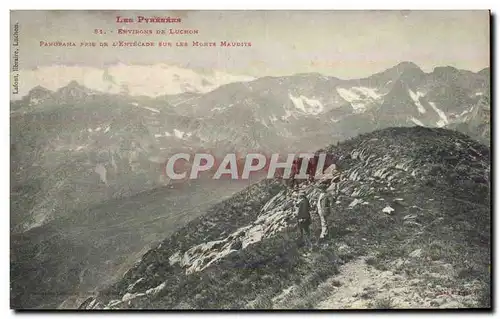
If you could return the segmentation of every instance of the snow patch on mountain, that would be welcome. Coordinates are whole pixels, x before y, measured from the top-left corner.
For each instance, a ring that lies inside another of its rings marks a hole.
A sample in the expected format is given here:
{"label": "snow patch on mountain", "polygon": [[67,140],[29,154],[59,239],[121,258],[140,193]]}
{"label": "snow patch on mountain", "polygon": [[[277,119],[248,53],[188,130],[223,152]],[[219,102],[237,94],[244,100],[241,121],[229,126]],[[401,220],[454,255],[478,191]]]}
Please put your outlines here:
{"label": "snow patch on mountain", "polygon": [[346,101],[350,103],[356,113],[362,113],[366,110],[368,105],[377,101],[379,101],[382,97],[382,95],[378,93],[376,89],[371,88],[367,87],[353,87],[348,89],[346,88],[337,87],[336,89],[339,95]]}
{"label": "snow patch on mountain", "polygon": [[426,110],[420,101],[420,97],[422,97],[425,95],[422,93],[417,91],[416,93],[414,92],[410,89],[408,89],[410,96],[414,102],[417,107],[418,111],[422,114],[426,114]]}
{"label": "snow patch on mountain", "polygon": [[233,104],[230,104],[226,106],[220,106],[214,107],[213,106],[212,111],[224,111],[229,108],[233,106],[235,104],[231,103]]}
{"label": "snow patch on mountain", "polygon": [[197,99],[200,97],[198,96],[194,96],[189,98],[188,98],[184,100],[181,100],[176,103],[171,104],[171,106],[176,107],[179,105],[185,104],[186,103],[195,99]]}
{"label": "snow patch on mountain", "polygon": [[44,101],[43,100],[36,98],[35,99],[34,97],[30,99],[29,104],[31,106],[35,106],[40,104]]}
{"label": "snow patch on mountain", "polygon": [[375,100],[381,99],[382,95],[378,93],[376,89],[372,88],[364,87],[353,87],[353,90],[357,91],[360,94]]}
{"label": "snow patch on mountain", "polygon": [[314,115],[316,115],[320,113],[324,110],[324,108],[321,102],[315,99],[311,99],[306,97],[306,96],[301,95],[298,97],[296,97],[289,93],[289,97],[296,108],[307,114]]}
{"label": "snow patch on mountain", "polygon": [[420,126],[425,126],[421,121],[413,117],[410,118],[413,123]]}
{"label": "snow patch on mountain", "polygon": [[449,122],[447,117],[444,111],[443,111],[436,106],[434,102],[429,102],[429,103],[434,110],[438,115],[440,118],[440,120],[435,124],[439,127],[442,127],[448,124]]}
{"label": "snow patch on mountain", "polygon": [[161,112],[157,109],[149,107],[144,106],[144,107],[141,108],[151,111],[155,113],[159,113]]}
{"label": "snow patch on mountain", "polygon": [[341,97],[347,101],[353,103],[351,102],[356,101],[360,99],[360,96],[352,91],[353,90],[350,90],[342,88],[337,88],[337,92],[341,95]]}
{"label": "snow patch on mountain", "polygon": [[458,116],[458,117],[462,117],[465,116],[465,115],[470,113],[474,110],[474,106],[471,106],[470,108],[461,112]]}
{"label": "snow patch on mountain", "polygon": [[107,171],[104,165],[102,164],[97,164],[94,170],[99,176],[101,181],[105,184],[107,185],[108,184],[107,177]]}
{"label": "snow patch on mountain", "polygon": [[291,117],[297,118],[296,117],[294,114],[294,113],[287,109],[285,109],[285,115],[281,116],[281,120],[287,120]]}
{"label": "snow patch on mountain", "polygon": [[182,139],[184,135],[184,132],[180,131],[181,130],[174,129],[173,132],[174,132],[174,136],[178,138]]}
{"label": "snow patch on mountain", "polygon": [[[192,136],[192,134],[191,132],[187,132],[187,133],[183,131],[176,129],[174,129],[173,132],[175,137],[180,138],[178,139],[183,139],[183,138]],[[167,135],[168,132],[165,132],[166,137],[171,135]]]}
{"label": "snow patch on mountain", "polygon": [[381,99],[382,95],[378,93],[376,89],[367,87],[353,87],[349,89],[345,88],[337,87],[337,91],[346,101],[351,102],[364,99],[364,100],[369,99],[376,100]]}

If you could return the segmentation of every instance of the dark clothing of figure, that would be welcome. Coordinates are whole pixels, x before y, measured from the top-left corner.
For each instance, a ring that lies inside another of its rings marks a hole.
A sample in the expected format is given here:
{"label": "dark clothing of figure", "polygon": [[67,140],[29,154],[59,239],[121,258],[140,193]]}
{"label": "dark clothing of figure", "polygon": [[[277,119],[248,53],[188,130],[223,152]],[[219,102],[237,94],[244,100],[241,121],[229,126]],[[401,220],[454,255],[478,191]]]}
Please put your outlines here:
{"label": "dark clothing of figure", "polygon": [[311,224],[311,220],[310,209],[311,209],[309,201],[305,195],[299,200],[301,201],[297,204],[298,208],[297,217],[297,222],[300,233],[300,239],[301,243],[305,243],[310,249],[312,245],[310,237],[311,235],[310,228]]}
{"label": "dark clothing of figure", "polygon": [[299,221],[298,228],[299,226],[300,236],[300,242],[301,244],[305,244],[308,248],[311,248],[312,247],[311,236],[311,232],[310,227],[311,223],[310,222],[308,223],[305,222],[301,223]]}
{"label": "dark clothing of figure", "polygon": [[314,179],[316,173],[317,167],[319,160],[319,155],[316,154],[314,157],[309,160],[307,169],[306,173],[308,174],[310,183],[311,182],[315,180]]}
{"label": "dark clothing of figure", "polygon": [[308,199],[306,198],[308,197],[303,196],[298,204],[298,211],[297,218],[300,220],[307,220],[310,224],[311,218],[309,211],[310,213],[310,204]]}
{"label": "dark clothing of figure", "polygon": [[300,168],[300,159],[295,159],[292,164],[290,179],[290,186],[292,189],[297,186],[298,186],[298,180],[296,179],[296,175],[299,174]]}

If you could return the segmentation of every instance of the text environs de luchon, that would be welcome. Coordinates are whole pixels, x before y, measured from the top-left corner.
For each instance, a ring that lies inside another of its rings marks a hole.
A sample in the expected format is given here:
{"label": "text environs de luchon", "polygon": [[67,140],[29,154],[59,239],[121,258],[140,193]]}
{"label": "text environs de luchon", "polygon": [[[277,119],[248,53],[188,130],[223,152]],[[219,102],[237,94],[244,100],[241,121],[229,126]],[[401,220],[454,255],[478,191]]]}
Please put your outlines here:
{"label": "text environs de luchon", "polygon": [[15,23],[13,27],[13,35],[12,46],[14,47],[13,54],[12,68],[11,70],[13,73],[12,87],[13,89],[12,94],[18,94],[19,92],[19,72],[18,74],[19,68],[19,23]]}
{"label": "text environs de luchon", "polygon": [[148,29],[129,29],[122,28],[118,29],[118,34],[123,35],[148,35],[159,34],[166,35],[164,34],[173,35],[182,35],[195,34],[199,34],[199,30],[197,29],[171,29],[173,28],[167,29],[154,30]]}

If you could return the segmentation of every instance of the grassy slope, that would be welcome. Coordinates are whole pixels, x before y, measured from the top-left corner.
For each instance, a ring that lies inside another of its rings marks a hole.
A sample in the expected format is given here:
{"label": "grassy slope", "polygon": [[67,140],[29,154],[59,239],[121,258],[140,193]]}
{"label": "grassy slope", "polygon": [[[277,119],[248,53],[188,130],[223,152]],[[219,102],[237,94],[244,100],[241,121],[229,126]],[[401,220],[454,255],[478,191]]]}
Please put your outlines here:
{"label": "grassy slope", "polygon": [[[153,297],[144,296],[121,304],[121,308],[270,308],[274,297],[291,285],[299,286],[304,296],[327,278],[338,272],[338,266],[356,257],[371,255],[370,263],[381,269],[391,267],[392,263],[418,249],[422,251],[420,258],[404,267],[403,271],[409,276],[424,276],[433,261],[439,260],[452,266],[456,273],[451,282],[441,282],[445,287],[460,288],[463,283],[476,282],[477,306],[487,306],[489,293],[490,237],[490,218],[489,149],[459,133],[445,130],[416,127],[412,128],[391,128],[363,135],[338,145],[334,151],[344,156],[341,167],[343,174],[339,202],[334,213],[326,219],[331,226],[330,246],[318,247],[309,257],[304,257],[302,249],[296,244],[297,232],[293,225],[277,235],[231,254],[203,271],[186,276],[178,265],[170,266],[168,259],[176,250],[184,251],[196,244],[220,238],[255,219],[261,207],[281,186],[273,181],[254,185],[232,198],[212,207],[206,215],[195,220],[164,241],[161,246],[148,252],[136,266],[128,271],[121,281],[101,293],[99,300],[103,305],[113,299],[121,299],[129,285],[140,278],[145,278],[133,291],[142,291],[166,283],[166,288]],[[311,308],[313,302],[304,297],[304,302],[289,306],[300,308]],[[390,214],[383,213],[382,208],[390,206],[396,210]],[[366,203],[348,207],[356,198]],[[313,222],[314,232],[319,233],[318,221]]]}
{"label": "grassy slope", "polygon": [[45,225],[11,237],[11,306],[15,308],[55,308],[70,296],[91,293],[95,288],[100,289],[107,283],[117,281],[119,272],[130,268],[138,257],[191,220],[205,213],[207,209],[222,197],[227,197],[247,186],[246,182],[235,181],[222,187],[218,184],[211,181],[191,184],[172,189],[164,187],[126,198],[111,200],[80,211],[74,211]]}

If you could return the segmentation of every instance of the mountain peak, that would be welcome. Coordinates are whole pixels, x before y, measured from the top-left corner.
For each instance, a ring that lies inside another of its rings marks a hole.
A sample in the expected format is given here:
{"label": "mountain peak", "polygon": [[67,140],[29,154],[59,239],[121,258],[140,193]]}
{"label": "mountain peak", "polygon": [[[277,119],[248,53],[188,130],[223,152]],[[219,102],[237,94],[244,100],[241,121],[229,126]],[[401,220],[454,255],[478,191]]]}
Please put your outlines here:
{"label": "mountain peak", "polygon": [[490,67],[487,67],[483,69],[478,72],[476,72],[480,75],[486,76],[490,76]]}
{"label": "mountain peak", "polygon": [[77,80],[72,80],[65,86],[57,90],[57,92],[61,93],[62,92],[69,92],[76,91],[84,93],[90,93],[91,91],[90,89],[76,81]]}
{"label": "mountain peak", "polygon": [[420,67],[416,64],[412,62],[405,61],[398,64],[394,67],[393,67],[400,75],[407,74],[411,75],[422,74],[424,73]]}
{"label": "mountain peak", "polygon": [[460,71],[456,68],[452,66],[439,66],[434,68],[433,72],[438,73],[455,73]]}
{"label": "mountain peak", "polygon": [[70,81],[66,86],[66,88],[85,88],[85,86],[81,85],[78,81],[74,80]]}
{"label": "mountain peak", "polygon": [[30,96],[36,94],[47,94],[52,93],[54,92],[40,85],[38,85],[34,87],[29,91],[28,96]]}
{"label": "mountain peak", "polygon": [[62,87],[56,91],[56,99],[63,103],[64,103],[70,100],[74,101],[77,100],[85,100],[88,96],[93,94],[92,90],[80,84],[76,81],[72,79],[66,86]]}
{"label": "mountain peak", "polygon": [[53,95],[54,92],[42,86],[38,85],[30,90],[26,96],[22,99],[30,106],[33,106],[42,104],[52,99]]}
{"label": "mountain peak", "polygon": [[[171,95],[195,91],[206,93],[228,83],[253,81],[255,77],[243,75],[235,75],[224,71],[203,69],[203,71],[193,68],[184,68],[179,66],[164,64],[138,64],[128,65],[120,63],[98,67],[71,65],[43,66],[33,70],[22,70],[20,77],[24,79],[22,91],[19,92],[20,97],[26,95],[31,88],[37,85],[41,85],[55,92],[63,87],[76,88],[86,87],[94,92],[102,92],[112,94],[121,94],[123,84],[129,87],[128,95],[156,97],[162,95]],[[149,77],[156,80],[143,82],[143,77]],[[53,77],[54,72],[58,74],[57,79]],[[64,68],[64,72],[60,72],[60,68]],[[138,77],[139,72],[144,76]],[[33,80],[27,82],[27,78]]]}
{"label": "mountain peak", "polygon": [[69,82],[67,86],[79,86],[79,85],[78,81],[74,80],[73,80]]}
{"label": "mountain peak", "polygon": [[398,63],[395,67],[399,69],[419,69],[420,71],[420,67],[416,64],[413,62],[408,61],[405,61]]}
{"label": "mountain peak", "polygon": [[424,73],[419,66],[412,62],[407,61],[403,61],[392,67],[378,73],[374,74],[367,78],[371,84],[376,83],[380,85],[385,85],[389,83],[393,83],[399,79],[403,78],[408,79],[417,78]]}

